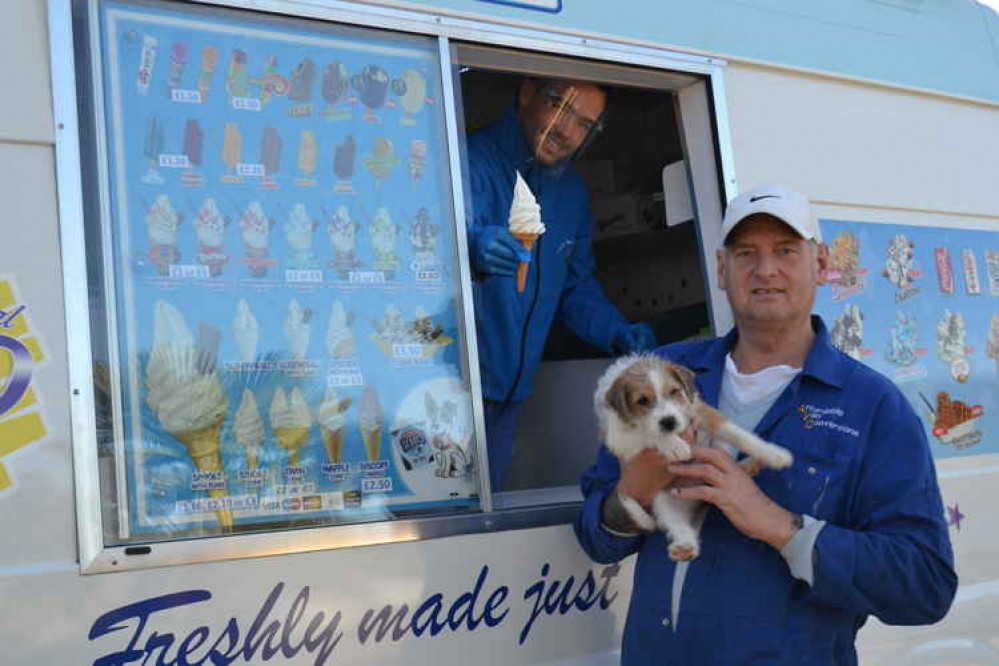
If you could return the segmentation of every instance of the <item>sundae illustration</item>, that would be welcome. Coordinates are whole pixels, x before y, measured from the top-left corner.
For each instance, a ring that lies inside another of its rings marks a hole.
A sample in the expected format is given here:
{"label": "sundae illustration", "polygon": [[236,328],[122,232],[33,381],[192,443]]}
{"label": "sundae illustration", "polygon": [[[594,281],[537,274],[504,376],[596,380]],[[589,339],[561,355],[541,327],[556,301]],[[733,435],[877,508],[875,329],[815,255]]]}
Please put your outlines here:
{"label": "sundae illustration", "polygon": [[917,360],[916,348],[918,335],[918,322],[916,318],[901,311],[896,311],[896,322],[890,327],[888,347],[886,351],[886,360],[899,366],[909,366],[914,364]]}
{"label": "sundae illustration", "polygon": [[861,360],[861,349],[863,341],[863,315],[856,304],[846,305],[843,315],[836,318],[831,334],[832,343],[842,351],[856,360]]}
{"label": "sundae illustration", "polygon": [[315,181],[313,177],[316,170],[318,148],[313,130],[302,130],[300,137],[297,166],[302,175],[296,182],[300,185],[305,186],[315,186]]}
{"label": "sundae illustration", "polygon": [[183,152],[188,160],[188,168],[181,174],[181,181],[183,185],[198,186],[203,185],[204,177],[196,171],[203,164],[203,149],[204,139],[203,132],[198,121],[194,119],[187,119],[185,123],[183,147]]}
{"label": "sundae illustration", "polygon": [[223,145],[221,157],[223,163],[226,167],[226,173],[220,178],[224,182],[241,182],[241,178],[237,172],[237,168],[242,158],[242,135],[238,124],[233,122],[227,122],[224,127],[224,132]]}
{"label": "sundae illustration", "polygon": [[283,388],[277,387],[270,408],[270,422],[278,445],[288,453],[287,466],[296,467],[299,463],[299,450],[308,443],[312,420],[308,407],[297,385],[291,391],[288,397]]}
{"label": "sundae illustration", "polygon": [[226,87],[226,91],[232,98],[243,98],[249,96],[249,79],[247,69],[246,53],[239,49],[234,49],[230,57],[227,75]]}
{"label": "sundae illustration", "polygon": [[149,35],[144,35],[143,39],[137,76],[137,91],[139,95],[147,95],[151,81],[157,53],[158,43],[157,39]]}
{"label": "sundae illustration", "polygon": [[944,443],[953,444],[959,448],[980,442],[981,433],[977,428],[977,424],[984,412],[982,405],[970,405],[959,400],[951,399],[950,394],[941,390],[937,395],[937,404],[934,417],[932,434]]}
{"label": "sundae illustration", "polygon": [[[197,471],[204,473],[217,473],[208,478],[221,479],[222,483],[209,488],[210,498],[226,497],[224,466],[220,451],[220,439],[221,427],[229,406],[228,400],[215,369],[214,359],[202,349],[197,347],[182,315],[174,306],[161,299],[154,304],[154,337],[146,368],[146,402],[167,433],[184,445]],[[229,531],[233,525],[232,513],[228,508],[218,508],[215,513],[222,530]]]}
{"label": "sundae illustration", "polygon": [[143,144],[143,155],[147,161],[147,171],[139,178],[143,183],[154,185],[161,184],[165,181],[158,171],[159,156],[163,151],[163,137],[164,133],[162,124],[158,116],[151,116],[147,123]]}
{"label": "sundae illustration", "polygon": [[259,339],[259,327],[258,322],[251,309],[248,302],[244,299],[240,299],[237,304],[236,314],[232,324],[233,333],[240,361],[246,363],[254,362],[257,357],[257,350]]}
{"label": "sundae illustration", "polygon": [[353,194],[355,190],[351,179],[354,173],[356,158],[356,142],[353,134],[349,134],[341,143],[336,145],[335,150],[333,169],[334,173],[338,179],[334,186],[334,192],[346,194]]}
{"label": "sundae illustration", "polygon": [[885,265],[882,273],[896,288],[895,302],[900,302],[918,292],[918,288],[914,286],[913,281],[917,274],[915,267],[914,244],[903,234],[896,234],[889,243]]}
{"label": "sundae illustration", "polygon": [[356,340],[347,315],[341,302],[337,300],[332,304],[326,335],[326,345],[329,356],[335,358],[343,358],[353,356],[356,351]]}
{"label": "sundae illustration", "polygon": [[291,358],[295,360],[304,360],[308,350],[310,335],[310,323],[312,311],[308,309],[303,310],[295,298],[289,302],[284,322],[284,329],[287,346]]}
{"label": "sundae illustration", "polygon": [[321,90],[322,96],[327,104],[326,108],[322,111],[322,115],[333,121],[345,120],[351,117],[350,109],[346,106],[349,78],[346,66],[340,60],[326,66],[323,71]]}
{"label": "sundae illustration", "polygon": [[426,102],[427,82],[424,74],[414,69],[405,69],[398,80],[393,81],[393,92],[399,96],[401,105],[404,111],[403,117],[400,121],[400,125],[409,126],[417,125],[415,117],[423,108]]}
{"label": "sundae illustration", "polygon": [[408,161],[409,175],[414,187],[422,177],[426,166],[427,145],[425,140],[413,140],[410,144],[410,148]]}
{"label": "sundae illustration", "polygon": [[252,391],[244,388],[241,401],[234,417],[233,428],[235,441],[244,451],[246,459],[246,465],[248,469],[257,469],[262,456],[265,437],[265,432],[263,423],[256,400]]}
{"label": "sundae illustration", "polygon": [[441,325],[433,321],[431,317],[423,308],[418,306],[415,311],[415,316],[409,328],[409,337],[411,341],[423,345],[424,356],[428,358],[445,346],[453,342],[452,338],[444,333]]}
{"label": "sundae illustration", "polygon": [[444,333],[441,325],[434,322],[430,315],[421,307],[417,308],[412,322],[408,322],[398,309],[391,304],[387,305],[381,318],[373,322],[375,332],[371,334],[371,338],[385,355],[392,357],[396,352],[396,345],[418,345],[420,358],[430,359],[439,351],[453,342],[453,338]]}
{"label": "sundae illustration", "polygon": [[316,65],[310,58],[303,58],[292,73],[290,79],[290,86],[288,94],[289,99],[298,102],[306,102],[312,99],[316,72]]}
{"label": "sundae illustration", "polygon": [[180,215],[173,207],[168,196],[164,194],[159,194],[146,214],[146,224],[150,240],[149,257],[156,267],[157,273],[164,276],[169,275],[171,265],[179,262],[180,254],[177,248],[177,229],[182,220]]}
{"label": "sundae illustration", "polygon": [[375,178],[375,183],[376,189],[380,187],[382,181],[390,176],[395,166],[399,163],[400,159],[394,154],[394,147],[391,141],[384,137],[377,137],[373,151],[363,158],[363,164]]}
{"label": "sundae illustration", "polygon": [[428,391],[425,395],[426,409],[430,441],[433,452],[431,457],[435,468],[435,476],[443,478],[463,477],[470,469],[468,453],[471,433],[466,427],[459,434],[458,427],[457,407],[454,401],[446,398],[440,406]]}
{"label": "sundae illustration", "polygon": [[405,318],[397,308],[389,304],[385,309],[382,317],[374,322],[375,331],[370,337],[385,355],[392,357],[394,345],[407,343],[411,342],[408,328]]}
{"label": "sundae illustration", "polygon": [[221,274],[222,268],[228,261],[228,256],[225,252],[223,237],[226,220],[219,211],[214,199],[206,198],[198,210],[194,221],[194,225],[199,245],[197,259],[200,264],[208,266],[210,275],[216,277]]}
{"label": "sundae illustration", "polygon": [[523,245],[524,250],[519,262],[517,272],[517,292],[523,292],[526,286],[526,281],[530,263],[533,246],[539,236],[545,232],[545,226],[541,221],[541,209],[526,182],[518,171],[508,221],[510,231]]}
{"label": "sundae illustration", "polygon": [[399,265],[399,260],[397,250],[398,226],[392,222],[386,208],[382,207],[377,210],[374,219],[369,226],[369,234],[374,252],[374,268],[383,272],[387,280],[392,280]]}
{"label": "sundae illustration", "polygon": [[338,273],[340,279],[346,279],[350,272],[361,265],[355,253],[356,235],[360,225],[352,220],[346,206],[341,205],[336,210],[327,226],[327,230],[333,249],[334,255],[328,266]]}
{"label": "sundae illustration", "polygon": [[262,186],[268,189],[274,189],[278,186],[273,175],[280,170],[280,166],[282,149],[282,141],[277,129],[273,127],[266,127],[263,131],[261,142],[260,157],[260,162],[263,166],[265,175],[262,184]]}
{"label": "sundae illustration", "polygon": [[287,218],[284,227],[284,234],[288,249],[287,265],[289,269],[302,270],[315,269],[319,267],[319,261],[312,248],[313,244],[313,232],[319,224],[309,216],[304,205],[296,202]]}
{"label": "sundae illustration", "polygon": [[966,327],[964,318],[962,314],[945,309],[942,317],[937,326],[937,353],[940,360],[950,365],[951,376],[957,381],[963,383],[969,378],[971,367],[967,357],[969,350],[966,344]]}
{"label": "sundae illustration", "polygon": [[439,230],[438,225],[431,223],[426,208],[421,207],[417,212],[409,229],[409,241],[414,260],[414,264],[418,269],[429,269],[437,266],[437,256],[436,252]]}
{"label": "sundae illustration", "polygon": [[319,408],[318,419],[325,449],[330,463],[335,464],[341,463],[347,422],[347,411],[352,401],[350,397],[341,398],[339,394],[335,388],[329,388],[326,392],[324,399]]}
{"label": "sundae illustration", "polygon": [[379,122],[377,117],[373,112],[384,105],[389,85],[389,76],[384,69],[376,65],[366,65],[361,73],[353,76],[351,80],[352,87],[357,91],[360,101],[365,107],[364,121],[372,122]]}
{"label": "sundae illustration", "polygon": [[200,93],[201,103],[207,102],[213,78],[218,62],[218,51],[215,47],[209,46],[203,46],[201,53],[201,61],[197,84],[197,88]]}
{"label": "sundae illustration", "polygon": [[375,461],[381,458],[381,443],[383,424],[383,415],[377,392],[373,386],[368,385],[363,388],[359,404],[359,423],[368,461]]}
{"label": "sundae illustration", "polygon": [[997,372],[999,372],[999,314],[993,314],[990,319],[990,327],[986,347],[986,353],[988,357],[993,359],[996,363]]}
{"label": "sundae illustration", "polygon": [[172,99],[173,91],[180,87],[187,60],[188,48],[186,44],[182,42],[174,42],[171,47],[170,64],[167,87],[167,96]]}
{"label": "sundae illustration", "polygon": [[250,275],[257,278],[267,276],[268,267],[276,263],[274,259],[269,258],[270,231],[273,223],[265,214],[259,202],[252,201],[248,206],[240,221],[241,236],[243,243],[245,256],[243,261],[248,267]]}

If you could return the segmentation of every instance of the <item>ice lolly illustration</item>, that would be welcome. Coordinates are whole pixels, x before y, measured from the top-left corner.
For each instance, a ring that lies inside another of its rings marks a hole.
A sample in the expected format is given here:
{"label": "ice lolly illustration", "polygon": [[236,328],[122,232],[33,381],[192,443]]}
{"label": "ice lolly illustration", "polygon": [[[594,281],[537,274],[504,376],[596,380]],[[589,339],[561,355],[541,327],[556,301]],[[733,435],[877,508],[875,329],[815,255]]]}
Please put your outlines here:
{"label": "ice lolly illustration", "polygon": [[355,192],[351,179],[354,173],[356,158],[356,141],[353,134],[349,134],[344,140],[335,147],[333,170],[338,179],[334,186],[334,192],[349,194]]}
{"label": "ice lolly illustration", "polygon": [[323,71],[321,90],[322,95],[327,104],[323,114],[330,120],[343,120],[350,117],[349,109],[339,108],[346,100],[348,85],[348,74],[346,66],[340,60],[326,66]]}
{"label": "ice lolly illustration", "polygon": [[202,103],[206,102],[210,91],[213,77],[218,61],[218,51],[215,47],[209,46],[203,46],[201,53],[201,63],[197,83],[197,87],[200,93]]}
{"label": "ice lolly illustration", "polygon": [[296,360],[303,360],[306,356],[308,349],[310,337],[310,322],[312,314],[311,310],[302,308],[295,298],[289,302],[284,323],[284,329],[287,347],[291,357]]}
{"label": "ice lolly illustration", "polygon": [[263,75],[260,77],[251,77],[250,82],[252,84],[260,86],[259,93],[259,99],[262,107],[268,103],[272,95],[285,95],[288,93],[289,83],[285,77],[277,73],[277,58],[274,54],[267,57]]}
{"label": "ice lolly illustration", "polygon": [[387,73],[381,66],[371,64],[364,67],[361,73],[352,77],[351,85],[358,92],[360,100],[366,109],[364,120],[377,123],[378,119],[373,112],[384,104],[389,84],[389,77]]}
{"label": "ice lolly illustration", "polygon": [[[224,479],[224,467],[220,449],[221,426],[230,405],[214,368],[214,363],[203,350],[195,346],[193,337],[182,315],[176,307],[163,300],[157,300],[154,306],[154,338],[146,368],[147,403],[162,425],[165,431],[184,445],[198,471],[220,473]],[[233,525],[232,512],[227,508],[219,508],[215,512],[222,530],[229,531]],[[226,497],[226,488],[210,488],[209,494],[213,499]]]}
{"label": "ice lolly illustration", "polygon": [[386,179],[400,160],[394,153],[394,147],[392,141],[384,137],[376,137],[374,150],[363,159],[363,164],[372,174],[375,178],[376,189],[380,186],[382,180]]}
{"label": "ice lolly illustration", "polygon": [[307,270],[319,268],[319,261],[312,248],[314,231],[318,225],[309,215],[304,204],[295,203],[284,224],[284,233],[286,242],[289,249],[287,265],[289,269],[300,270]]}
{"label": "ice lolly illustration", "polygon": [[147,95],[151,81],[156,58],[157,48],[158,43],[157,39],[149,35],[144,35],[143,40],[137,76],[137,90],[139,95]]}
{"label": "ice lolly illustration", "polygon": [[319,408],[318,418],[325,449],[330,463],[336,464],[341,462],[347,421],[347,411],[352,401],[350,397],[341,397],[335,388],[329,388],[326,392],[324,399]]}
{"label": "ice lolly illustration", "polygon": [[153,262],[159,275],[168,275],[170,271],[170,266],[179,260],[180,254],[177,248],[177,231],[181,220],[180,216],[173,207],[168,196],[164,194],[159,194],[146,214],[146,223],[150,241],[149,257]]}
{"label": "ice lolly illustration", "polygon": [[143,145],[143,155],[147,161],[147,171],[141,178],[142,182],[149,184],[159,184],[164,181],[158,172],[159,156],[163,151],[163,126],[158,116],[151,116],[147,122]]}
{"label": "ice lolly illustration", "polygon": [[327,353],[334,358],[342,358],[352,356],[356,350],[356,340],[353,332],[349,324],[348,317],[340,300],[336,300],[332,305],[326,335]]}
{"label": "ice lolly illustration", "polygon": [[404,111],[403,117],[400,121],[400,125],[411,126],[416,124],[415,116],[424,106],[426,102],[427,81],[425,76],[416,69],[405,69],[399,79],[393,82],[394,92],[400,96],[400,101]]}
{"label": "ice lolly illustration", "polygon": [[259,202],[254,201],[249,204],[240,221],[241,237],[243,242],[245,255],[244,263],[249,267],[251,277],[263,277],[267,275],[268,269],[275,261],[269,258],[269,248],[271,221],[265,214]]}
{"label": "ice lolly illustration", "polygon": [[380,459],[383,422],[382,410],[376,390],[373,386],[367,384],[362,391],[359,406],[359,422],[368,462]]}
{"label": "ice lolly illustration", "polygon": [[234,122],[227,122],[224,127],[224,133],[222,153],[222,161],[226,166],[226,173],[222,176],[221,180],[227,182],[240,182],[241,178],[237,173],[237,166],[241,162],[242,148],[242,135],[238,124]]}
{"label": "ice lolly illustration", "polygon": [[408,159],[409,174],[414,186],[422,178],[425,168],[426,163],[427,147],[426,141],[422,140],[413,140],[410,144],[409,161]]}
{"label": "ice lolly illustration", "polygon": [[545,227],[541,220],[541,209],[529,187],[518,170],[513,199],[509,214],[509,230],[522,243],[525,253],[521,256],[517,271],[517,292],[524,292],[533,246],[538,237],[545,232]]}
{"label": "ice lolly illustration", "polygon": [[235,340],[240,361],[248,363],[256,360],[259,337],[259,324],[250,307],[249,303],[244,299],[240,299],[237,304],[236,314],[232,323],[233,336]]}
{"label": "ice lolly illustration", "polygon": [[294,71],[292,72],[288,96],[291,100],[299,102],[305,102],[312,99],[316,68],[314,61],[306,57],[301,60]]}
{"label": "ice lolly illustration", "polygon": [[225,224],[225,220],[218,208],[214,199],[206,198],[197,213],[194,224],[199,246],[197,258],[199,263],[209,267],[209,274],[213,277],[220,275],[223,267],[228,261],[223,240]]}
{"label": "ice lolly illustration", "polygon": [[200,167],[203,162],[203,134],[199,122],[194,119],[187,119],[185,123],[183,151],[187,157],[191,169]]}
{"label": "ice lolly illustration", "polygon": [[288,466],[297,466],[299,462],[299,450],[308,442],[312,419],[307,405],[297,385],[291,391],[288,397],[282,387],[277,387],[270,408],[271,425],[279,446],[288,453]]}
{"label": "ice lolly illustration", "polygon": [[241,401],[234,417],[233,428],[235,441],[244,449],[248,469],[257,469],[262,455],[265,436],[264,426],[254,394],[250,389],[243,389]]}
{"label": "ice lolly illustration", "polygon": [[188,49],[187,44],[180,42],[174,42],[171,47],[170,61],[170,67],[168,76],[167,91],[168,97],[172,97],[172,91],[180,87],[187,60]]}
{"label": "ice lolly illustration", "polygon": [[264,168],[265,173],[264,186],[275,186],[274,175],[280,170],[280,164],[282,148],[282,142],[277,129],[273,127],[266,127],[263,131],[261,142],[260,161]]}
{"label": "ice lolly illustration", "polygon": [[248,96],[249,92],[249,85],[246,60],[246,53],[239,49],[234,49],[230,57],[229,65],[227,75],[226,90],[231,97],[236,97],[240,98]]}
{"label": "ice lolly illustration", "polygon": [[307,186],[316,185],[312,175],[316,172],[317,152],[317,146],[314,132],[311,130],[302,130],[300,137],[297,166],[303,175],[297,181],[298,184]]}

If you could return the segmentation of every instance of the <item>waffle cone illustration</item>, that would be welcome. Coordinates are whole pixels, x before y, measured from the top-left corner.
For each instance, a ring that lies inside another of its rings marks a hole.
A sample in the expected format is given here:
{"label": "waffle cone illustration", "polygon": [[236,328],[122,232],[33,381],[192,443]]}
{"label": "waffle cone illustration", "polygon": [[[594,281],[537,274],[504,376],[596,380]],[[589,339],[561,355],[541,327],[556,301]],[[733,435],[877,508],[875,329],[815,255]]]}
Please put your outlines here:
{"label": "waffle cone illustration", "polygon": [[[201,428],[171,433],[177,440],[184,444],[197,470],[201,472],[220,472],[224,470],[220,452],[220,436],[222,416],[214,424]],[[227,508],[220,508],[215,512],[223,531],[230,531],[234,524],[231,510]],[[209,490],[209,496],[213,498],[224,498],[227,494],[226,488],[214,488]]]}
{"label": "waffle cone illustration", "polygon": [[[520,261],[517,270],[517,292],[523,292],[526,286],[526,281],[530,263],[529,261]],[[514,233],[513,235],[520,241],[528,253],[531,252],[539,234],[535,233]]]}
{"label": "waffle cone illustration", "polygon": [[308,442],[310,427],[279,427],[274,429],[274,433],[277,439],[277,444],[288,452],[289,456],[288,461],[288,466],[298,466],[300,448]]}
{"label": "waffle cone illustration", "polygon": [[382,428],[378,427],[370,429],[362,429],[362,435],[364,442],[365,449],[368,461],[374,461],[380,459]]}
{"label": "waffle cone illustration", "polygon": [[330,463],[336,464],[341,462],[344,443],[345,428],[341,428],[331,429],[324,426],[321,429],[324,446]]}
{"label": "waffle cone illustration", "polygon": [[373,386],[369,385],[363,388],[359,406],[359,422],[368,461],[375,461],[381,458],[381,445],[383,422],[383,414],[376,390]]}

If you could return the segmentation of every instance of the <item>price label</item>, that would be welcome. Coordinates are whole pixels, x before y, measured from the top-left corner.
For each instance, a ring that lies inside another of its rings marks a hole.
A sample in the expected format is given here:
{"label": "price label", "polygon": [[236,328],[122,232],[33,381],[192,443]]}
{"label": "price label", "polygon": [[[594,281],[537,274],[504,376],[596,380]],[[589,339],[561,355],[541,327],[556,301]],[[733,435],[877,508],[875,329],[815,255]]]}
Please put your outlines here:
{"label": "price label", "polygon": [[422,345],[415,343],[395,343],[392,348],[393,357],[400,359],[418,359],[423,357],[423,352]]}
{"label": "price label", "polygon": [[205,279],[210,278],[209,267],[202,265],[170,265],[169,276],[176,279]]}
{"label": "price label", "polygon": [[321,270],[301,270],[287,269],[285,272],[285,281],[291,283],[322,283],[323,279],[323,274]]}
{"label": "price label", "polygon": [[333,388],[352,387],[363,386],[363,375],[359,372],[356,373],[341,373],[328,375],[328,387]]}
{"label": "price label", "polygon": [[362,493],[367,493],[392,492],[392,478],[361,478],[361,489]]}
{"label": "price label", "polygon": [[262,107],[259,99],[255,98],[241,97],[234,97],[231,99],[233,108],[238,110],[261,111]]}
{"label": "price label", "polygon": [[169,168],[189,168],[190,166],[189,160],[187,154],[160,154],[158,157],[158,163],[160,167]]}
{"label": "price label", "polygon": [[200,104],[202,101],[201,93],[199,90],[183,89],[173,89],[171,92],[171,97],[172,101],[180,103],[189,103]]}
{"label": "price label", "polygon": [[384,284],[385,278],[383,273],[379,271],[351,271],[349,275],[349,281],[353,284],[367,285]]}
{"label": "price label", "polygon": [[238,174],[245,177],[263,177],[265,174],[264,166],[261,164],[238,163],[236,169]]}
{"label": "price label", "polygon": [[441,276],[440,271],[429,269],[422,269],[416,272],[416,278],[418,282],[431,282],[436,283],[441,281]]}

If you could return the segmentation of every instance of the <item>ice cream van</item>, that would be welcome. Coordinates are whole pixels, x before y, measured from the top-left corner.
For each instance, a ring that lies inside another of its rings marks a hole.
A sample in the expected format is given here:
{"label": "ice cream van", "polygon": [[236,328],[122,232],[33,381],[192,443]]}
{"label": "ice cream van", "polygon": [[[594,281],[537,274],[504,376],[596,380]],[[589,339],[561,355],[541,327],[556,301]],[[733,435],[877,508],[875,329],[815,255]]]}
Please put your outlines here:
{"label": "ice cream van", "polygon": [[490,488],[465,224],[469,201],[464,137],[492,123],[511,104],[522,77],[597,81],[610,93],[606,127],[574,162],[590,189],[597,276],[606,294],[629,320],[648,322],[661,343],[725,333],[732,317],[712,278],[724,204],[742,188],[768,180],[808,194],[830,245],[834,268],[817,304],[839,347],[897,381],[924,422],[936,461],[961,580],[949,617],[931,627],[893,628],[871,621],[859,637],[863,664],[999,664],[999,528],[995,508],[999,461],[999,58],[999,14],[970,0],[885,0],[602,3],[583,0],[17,0],[3,4],[0,145],[4,212],[0,230],[0,578],[0,663],[20,666],[160,664],[405,664],[600,665],[617,663],[634,562],[596,566],[578,548],[570,526],[580,500],[577,482],[598,447],[591,405],[595,380],[612,359],[555,324],[518,431],[512,473],[503,488]]}

